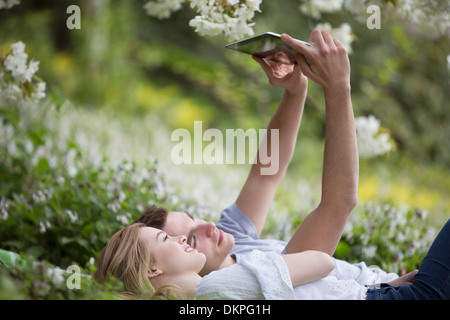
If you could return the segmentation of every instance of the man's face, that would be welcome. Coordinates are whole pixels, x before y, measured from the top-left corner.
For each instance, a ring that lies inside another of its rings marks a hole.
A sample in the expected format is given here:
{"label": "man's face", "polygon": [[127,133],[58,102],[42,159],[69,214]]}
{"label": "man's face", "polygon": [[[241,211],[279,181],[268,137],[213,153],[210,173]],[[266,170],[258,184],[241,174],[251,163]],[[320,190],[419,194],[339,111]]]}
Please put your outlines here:
{"label": "man's face", "polygon": [[193,218],[188,212],[169,212],[163,230],[171,236],[185,235],[190,246],[205,254],[207,259],[206,263],[203,269],[201,270],[200,275],[205,275],[220,268],[225,259],[229,254],[234,244],[234,237],[230,234],[218,229],[213,222],[207,222],[201,219]]}

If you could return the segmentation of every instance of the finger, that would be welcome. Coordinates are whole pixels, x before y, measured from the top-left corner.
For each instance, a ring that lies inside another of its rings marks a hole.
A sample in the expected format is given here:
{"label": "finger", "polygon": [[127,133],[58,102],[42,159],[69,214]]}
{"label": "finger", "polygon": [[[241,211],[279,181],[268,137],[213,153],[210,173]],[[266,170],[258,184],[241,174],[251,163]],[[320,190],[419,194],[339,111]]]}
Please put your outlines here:
{"label": "finger", "polygon": [[318,29],[317,28],[313,30],[310,35],[310,41],[316,45],[317,47],[322,48],[325,46],[325,42],[323,38],[322,32]]}
{"label": "finger", "polygon": [[345,50],[346,52],[346,50],[345,46],[338,40],[339,39],[333,38],[333,40],[337,48],[341,48]]}
{"label": "finger", "polygon": [[281,64],[277,61],[278,60],[273,59],[270,59],[268,63],[270,66],[272,71],[274,69],[279,65]]}
{"label": "finger", "polygon": [[311,53],[312,47],[304,43],[303,42],[293,38],[286,34],[282,34],[281,37],[282,41],[287,45],[291,47],[294,51],[298,52],[308,57]]}
{"label": "finger", "polygon": [[272,74],[272,69],[268,62],[263,58],[262,58],[252,55],[252,58],[257,62],[258,62],[263,69],[265,71],[266,75],[270,77]]}
{"label": "finger", "polygon": [[334,47],[336,46],[332,36],[330,32],[326,31],[325,30],[322,34],[324,41],[329,47]]}
{"label": "finger", "polygon": [[311,69],[311,67],[308,63],[304,55],[300,54],[297,54],[296,57],[297,64],[300,68],[303,74],[309,78],[312,79],[314,78],[314,74]]}
{"label": "finger", "polygon": [[297,72],[301,74],[302,75],[304,75],[300,66],[297,62],[294,66],[293,71],[293,73],[296,73]]}

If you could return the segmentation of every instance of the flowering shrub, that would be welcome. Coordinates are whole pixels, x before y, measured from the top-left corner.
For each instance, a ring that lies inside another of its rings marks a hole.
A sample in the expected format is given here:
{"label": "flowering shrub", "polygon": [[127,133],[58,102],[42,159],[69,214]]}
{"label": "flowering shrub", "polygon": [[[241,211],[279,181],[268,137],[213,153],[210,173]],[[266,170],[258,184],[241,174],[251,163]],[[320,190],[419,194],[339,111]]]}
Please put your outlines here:
{"label": "flowering shrub", "polygon": [[320,19],[323,13],[329,13],[337,11],[341,9],[343,4],[344,0],[313,0],[315,1],[309,0],[305,0],[307,1],[302,1],[299,8],[301,12],[316,19]]}
{"label": "flowering shrub", "polygon": [[[256,11],[260,12],[259,6],[263,0],[230,0],[226,1],[204,0],[190,0],[189,3],[191,8],[197,11],[199,15],[192,19],[189,24],[192,27],[194,27],[196,32],[203,36],[207,35],[212,36],[216,36],[223,33],[227,39],[231,41],[240,39],[247,35],[254,35],[252,27],[253,25],[252,20]],[[143,6],[149,15],[158,18],[168,18],[172,12],[180,9],[182,5],[187,0],[173,0],[169,1],[157,0],[148,2]]]}
{"label": "flowering shrub", "polygon": [[[73,274],[46,262],[36,261],[23,257],[19,257],[15,263],[5,267],[0,267],[0,300],[41,299],[49,300],[102,299],[115,300],[121,298],[119,294],[121,287],[121,283],[115,279],[111,278],[102,285],[98,284],[90,275],[94,270],[94,266],[90,263],[86,269],[77,268],[79,279],[75,280],[71,278]],[[78,286],[71,286],[74,282]]]}
{"label": "flowering shrub", "polygon": [[[383,270],[400,274],[411,271],[418,268],[429,249],[441,226],[431,222],[426,210],[411,207],[407,205],[395,206],[369,202],[359,204],[350,215],[335,253],[334,257],[353,263],[365,262],[368,266],[372,265],[377,266]],[[320,184],[316,186],[305,180],[301,180],[295,185],[289,185],[284,189],[273,203],[264,228],[263,237],[289,241],[292,236],[305,217],[320,200],[317,196],[321,194],[315,191],[320,188]]]}
{"label": "flowering shrub", "polygon": [[337,257],[352,262],[364,261],[368,265],[375,265],[384,270],[397,273],[406,273],[419,267],[437,233],[435,228],[426,225],[427,211],[419,209],[412,209],[408,207],[393,207],[389,205],[379,205],[370,203],[357,209],[350,217],[336,252]]}
{"label": "flowering shrub", "polygon": [[[164,182],[154,162],[147,162],[140,166],[128,161],[109,162],[103,157],[88,157],[82,139],[75,139],[73,134],[63,133],[62,129],[67,123],[56,124],[62,113],[71,109],[44,98],[45,83],[36,76],[39,62],[32,60],[28,62],[25,46],[21,41],[11,44],[11,51],[5,56],[0,56],[0,148],[2,155],[0,159],[0,248],[23,254],[22,262],[6,267],[0,264],[0,299],[116,299],[120,284],[112,280],[104,286],[97,285],[91,277],[94,259],[115,231],[132,222],[148,204],[163,205],[170,208],[179,204],[165,190]],[[66,282],[70,274],[63,269],[74,264],[87,267],[82,270],[81,289],[69,289]]]}
{"label": "flowering shrub", "polygon": [[161,178],[153,163],[148,163],[143,167],[138,168],[132,163],[120,163],[113,166],[102,160],[94,163],[84,156],[82,148],[74,141],[72,136],[61,137],[55,128],[53,118],[58,112],[58,105],[42,99],[44,95],[42,81],[36,81],[34,74],[37,70],[38,62],[32,60],[28,65],[24,44],[19,42],[12,45],[12,53],[0,58],[2,74],[0,81],[0,148],[2,155],[0,162],[1,193],[0,200],[0,241],[2,248],[24,253],[62,267],[69,265],[74,261],[82,265],[101,250],[113,232],[132,222],[149,203],[167,203],[165,193],[161,189]]}
{"label": "flowering shrub", "polygon": [[256,11],[260,12],[259,6],[260,6],[262,0],[244,0],[246,1],[233,0],[226,2],[211,4],[212,1],[190,1],[191,7],[197,10],[201,14],[190,21],[189,25],[196,28],[195,31],[202,35],[213,35],[224,34],[226,38],[232,41],[241,39],[246,35],[250,36],[254,34],[252,27],[255,24],[251,23]]}
{"label": "flowering shrub", "polygon": [[159,0],[155,0],[157,1],[151,1],[147,2],[144,6],[144,8],[148,14],[148,15],[162,19],[169,18],[172,13],[173,12],[179,10],[182,6],[185,1],[186,0],[169,0],[165,1]]}
{"label": "flowering shrub", "polygon": [[[89,123],[83,128],[80,123],[87,121],[65,104],[60,105],[44,98],[45,92],[40,91],[41,82],[35,75],[39,61],[29,62],[22,42],[12,44],[12,52],[0,57],[2,76],[0,80],[0,148],[2,155],[0,162],[0,248],[22,253],[23,262],[7,267],[0,265],[0,298],[19,299],[115,299],[121,284],[111,280],[105,287],[99,285],[91,279],[95,258],[114,232],[129,224],[140,215],[146,206],[155,204],[171,208],[186,208],[201,216],[208,213],[191,202],[175,196],[168,190],[155,162],[146,161],[141,166],[129,161],[117,160],[118,156],[103,150],[96,150],[92,142],[93,136],[102,128],[110,133],[118,130],[106,118],[101,125]],[[73,264],[84,266],[80,290],[67,288],[68,275],[64,269]],[[88,131],[67,132],[74,126],[83,129],[95,127],[98,131],[87,137]],[[87,151],[103,153],[95,158]],[[120,140],[117,134],[113,139]],[[116,159],[107,159],[108,155]]]}
{"label": "flowering shrub", "polygon": [[11,45],[12,51],[4,57],[0,57],[0,101],[5,105],[17,103],[18,104],[31,100],[38,100],[45,97],[46,84],[34,75],[39,70],[39,62],[32,60],[28,63],[28,56],[25,52],[25,45],[21,40]]}
{"label": "flowering shrub", "polygon": [[[228,41],[240,40],[245,36],[252,36],[254,33],[253,29],[255,12],[261,12],[260,7],[263,0],[172,0],[168,1],[160,0],[153,0],[148,2],[143,6],[149,15],[161,19],[168,18],[173,12],[181,9],[183,4],[187,2],[199,14],[188,23],[202,36],[215,36],[220,34],[224,35]],[[440,34],[445,34],[449,30],[450,18],[447,12],[448,8],[444,2],[435,1],[431,5],[430,1],[424,0],[402,1],[370,0],[300,0],[299,11],[309,18],[320,20],[323,14],[330,14],[345,10],[349,12],[361,23],[365,23],[367,18],[367,8],[371,5],[376,5],[382,8],[383,12],[395,19],[396,16],[410,21]],[[341,35],[345,39],[351,34],[347,23],[334,32]]]}

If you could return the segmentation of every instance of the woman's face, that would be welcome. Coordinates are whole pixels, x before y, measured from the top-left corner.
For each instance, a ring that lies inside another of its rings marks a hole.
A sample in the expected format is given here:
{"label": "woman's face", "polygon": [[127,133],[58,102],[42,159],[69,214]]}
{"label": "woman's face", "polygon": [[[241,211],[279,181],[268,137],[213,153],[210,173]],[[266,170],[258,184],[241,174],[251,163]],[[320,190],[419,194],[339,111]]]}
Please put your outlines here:
{"label": "woman's face", "polygon": [[152,260],[151,268],[161,270],[165,274],[171,276],[182,274],[186,272],[193,272],[198,273],[203,267],[206,261],[206,256],[195,249],[191,248],[187,243],[186,236],[169,237],[164,231],[154,228],[148,227],[140,228],[139,236],[139,240],[144,243],[148,244],[148,246]]}

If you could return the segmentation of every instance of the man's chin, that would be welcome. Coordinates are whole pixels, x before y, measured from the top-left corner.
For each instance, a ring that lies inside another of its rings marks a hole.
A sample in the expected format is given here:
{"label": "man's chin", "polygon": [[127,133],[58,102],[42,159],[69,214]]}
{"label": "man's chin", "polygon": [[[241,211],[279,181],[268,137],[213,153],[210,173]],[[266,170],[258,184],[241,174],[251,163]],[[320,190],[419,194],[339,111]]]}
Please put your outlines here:
{"label": "man's chin", "polygon": [[227,267],[229,266],[229,262],[226,258],[231,259],[229,256],[229,253],[226,255],[221,259],[216,259],[222,261],[219,263],[214,263],[213,265],[208,263],[208,259],[205,265],[201,270],[199,273],[199,275],[203,277],[204,276],[214,271],[219,270],[225,267]]}
{"label": "man's chin", "polygon": [[229,263],[228,263],[227,259],[230,255],[231,250],[235,244],[235,240],[233,235],[225,232],[223,232],[223,239],[220,244],[220,249],[222,252],[224,251],[228,252],[218,259],[215,259],[221,261],[220,263],[216,263],[212,264],[208,263],[208,257],[206,263],[199,273],[200,276],[204,276],[212,272],[228,266]]}
{"label": "man's chin", "polygon": [[211,272],[219,269],[220,268],[215,268],[205,265],[201,270],[199,273],[199,275],[203,277],[204,276],[208,275]]}

